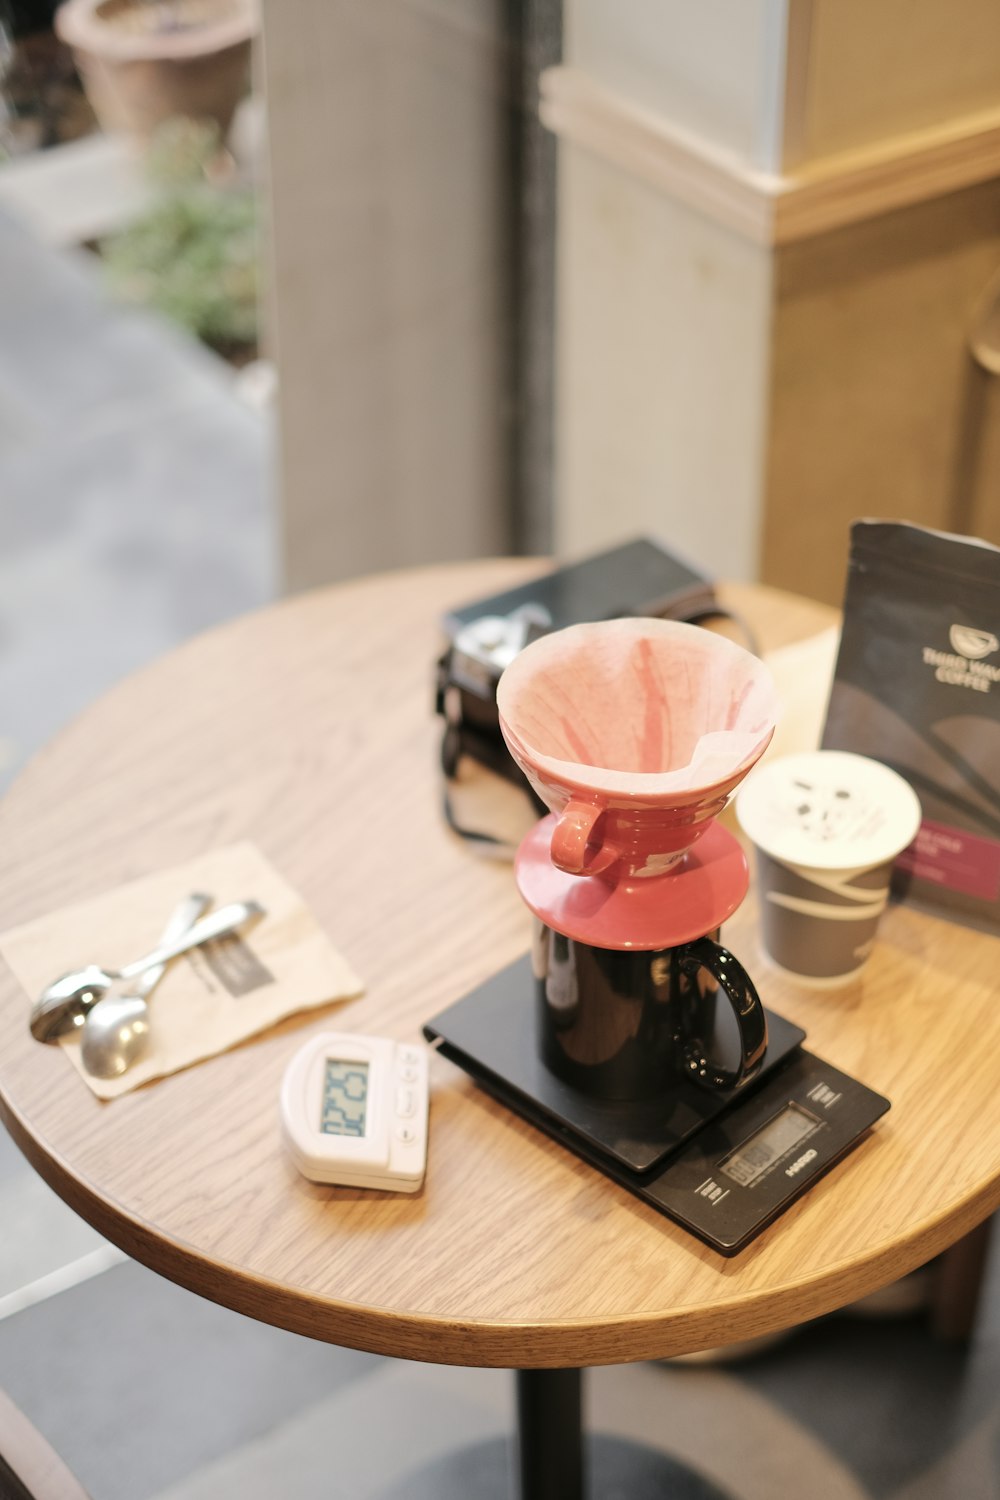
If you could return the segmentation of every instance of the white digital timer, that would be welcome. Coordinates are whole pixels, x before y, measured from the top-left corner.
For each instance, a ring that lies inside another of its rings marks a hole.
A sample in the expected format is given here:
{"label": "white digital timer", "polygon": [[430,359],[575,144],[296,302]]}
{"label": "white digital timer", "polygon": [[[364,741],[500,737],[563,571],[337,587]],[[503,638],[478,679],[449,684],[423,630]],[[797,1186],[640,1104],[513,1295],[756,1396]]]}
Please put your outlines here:
{"label": "white digital timer", "polygon": [[428,1134],[428,1049],[420,1045],[398,1043],[386,1038],[328,1031],[309,1040],[293,1057],[282,1080],[280,1111],[284,1137],[296,1166],[309,1179],[322,1183],[405,1192],[418,1191],[424,1177]]}

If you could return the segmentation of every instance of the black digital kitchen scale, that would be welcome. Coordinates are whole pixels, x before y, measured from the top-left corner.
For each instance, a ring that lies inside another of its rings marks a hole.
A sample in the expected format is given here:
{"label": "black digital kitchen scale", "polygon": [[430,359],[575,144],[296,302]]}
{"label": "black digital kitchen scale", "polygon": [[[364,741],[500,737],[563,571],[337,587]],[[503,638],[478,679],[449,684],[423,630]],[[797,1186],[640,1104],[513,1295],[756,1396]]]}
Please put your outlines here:
{"label": "black digital kitchen scale", "polygon": [[[534,981],[528,956],[518,960],[425,1025],[424,1035],[493,1096],[724,1255],[736,1254],[860,1140],[890,1106],[889,1101],[802,1048],[805,1031],[767,1010],[769,1040],[763,1066],[750,1082],[735,1090],[711,1092],[683,1078],[666,1098],[638,1103],[606,1103],[583,1094],[561,1081],[542,1063],[536,1038]],[[722,1007],[710,1054],[724,1059],[733,1041],[727,1031],[728,1007]]]}

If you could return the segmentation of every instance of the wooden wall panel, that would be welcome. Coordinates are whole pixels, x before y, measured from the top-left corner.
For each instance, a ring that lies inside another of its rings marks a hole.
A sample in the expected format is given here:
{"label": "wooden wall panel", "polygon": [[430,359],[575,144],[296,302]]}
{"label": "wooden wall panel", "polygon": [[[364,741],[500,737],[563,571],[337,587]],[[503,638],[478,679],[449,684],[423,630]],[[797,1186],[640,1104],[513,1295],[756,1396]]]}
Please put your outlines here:
{"label": "wooden wall panel", "polygon": [[[984,502],[992,484],[984,465],[996,474],[997,444],[987,428],[980,429],[982,460],[973,482],[965,475],[975,387],[970,387],[968,337],[976,301],[1000,260],[1000,191],[990,183],[779,249],[776,255],[762,561],[762,580],[837,604],[842,599],[850,521],[859,516],[898,518],[951,530],[965,523],[1000,543],[1000,506]],[[990,398],[981,403],[984,423],[1000,419],[1000,403]]]}
{"label": "wooden wall panel", "polygon": [[808,48],[793,48],[798,81],[789,80],[793,100],[785,170],[801,161],[871,144],[899,134],[929,129],[957,118],[995,109],[1000,97],[1000,6],[991,0],[790,0],[789,39],[800,41],[808,30]]}

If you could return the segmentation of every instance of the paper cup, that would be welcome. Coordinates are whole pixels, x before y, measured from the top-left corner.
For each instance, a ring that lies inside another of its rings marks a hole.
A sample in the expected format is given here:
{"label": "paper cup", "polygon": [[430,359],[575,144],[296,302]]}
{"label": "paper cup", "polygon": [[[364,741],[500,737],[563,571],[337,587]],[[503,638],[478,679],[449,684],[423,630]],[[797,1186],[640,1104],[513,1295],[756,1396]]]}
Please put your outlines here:
{"label": "paper cup", "polygon": [[920,803],[906,780],[879,762],[847,752],[818,751],[783,757],[759,769],[736,797],[736,812],[740,825],[755,846],[763,944],[773,963],[800,981],[822,987],[840,984],[860,973],[875,944],[879,918],[886,905],[894,859],[915,837],[921,821]]}

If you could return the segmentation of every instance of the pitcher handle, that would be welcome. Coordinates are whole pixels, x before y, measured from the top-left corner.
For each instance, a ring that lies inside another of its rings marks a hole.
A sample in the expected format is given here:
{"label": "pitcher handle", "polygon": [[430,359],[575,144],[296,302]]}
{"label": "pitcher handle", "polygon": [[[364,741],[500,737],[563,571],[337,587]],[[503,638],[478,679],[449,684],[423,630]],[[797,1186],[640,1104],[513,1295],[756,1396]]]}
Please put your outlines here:
{"label": "pitcher handle", "polygon": [[690,1039],[685,1050],[685,1069],[694,1080],[716,1089],[733,1089],[744,1083],[758,1071],[767,1047],[767,1024],[764,1010],[752,980],[732,953],[707,936],[685,945],[679,961],[681,970],[693,978],[701,967],[707,969],[726,995],[737,1021],[741,1052],[740,1062],[735,1071],[725,1068],[707,1057],[704,1042],[699,1038]]}

